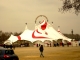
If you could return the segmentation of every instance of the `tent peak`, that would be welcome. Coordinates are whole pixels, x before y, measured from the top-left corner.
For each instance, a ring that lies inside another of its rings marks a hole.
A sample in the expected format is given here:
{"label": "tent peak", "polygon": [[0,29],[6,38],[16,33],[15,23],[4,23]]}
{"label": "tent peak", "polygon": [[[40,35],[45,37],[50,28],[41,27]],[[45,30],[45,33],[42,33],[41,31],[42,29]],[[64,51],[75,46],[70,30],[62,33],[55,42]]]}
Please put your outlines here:
{"label": "tent peak", "polygon": [[27,24],[28,23],[24,23],[26,24],[25,30],[27,30],[28,29]]}

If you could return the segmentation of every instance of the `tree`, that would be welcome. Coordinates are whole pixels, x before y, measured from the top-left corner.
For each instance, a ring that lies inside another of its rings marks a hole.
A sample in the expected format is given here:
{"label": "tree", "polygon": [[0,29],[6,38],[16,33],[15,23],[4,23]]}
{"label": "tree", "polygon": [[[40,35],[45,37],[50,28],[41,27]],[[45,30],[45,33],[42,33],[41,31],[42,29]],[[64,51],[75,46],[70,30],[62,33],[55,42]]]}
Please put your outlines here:
{"label": "tree", "polygon": [[78,34],[73,34],[73,37],[72,34],[67,34],[63,33],[63,35],[69,38],[77,40],[80,40],[80,35]]}
{"label": "tree", "polygon": [[75,13],[77,16],[80,12],[80,0],[60,0],[63,1],[63,5],[59,10],[62,12],[66,12],[72,10],[73,8]]}
{"label": "tree", "polygon": [[19,32],[14,32],[14,34],[12,35],[16,36],[20,35],[22,32],[17,33]]}

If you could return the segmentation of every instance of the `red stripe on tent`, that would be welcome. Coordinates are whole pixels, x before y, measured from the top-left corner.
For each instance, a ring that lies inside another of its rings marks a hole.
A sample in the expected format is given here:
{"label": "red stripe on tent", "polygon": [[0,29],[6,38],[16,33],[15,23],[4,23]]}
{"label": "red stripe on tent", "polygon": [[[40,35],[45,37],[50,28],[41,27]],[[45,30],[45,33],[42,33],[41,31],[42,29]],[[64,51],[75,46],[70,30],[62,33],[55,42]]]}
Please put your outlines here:
{"label": "red stripe on tent", "polygon": [[18,40],[21,40],[21,37],[19,36],[17,36]]}
{"label": "red stripe on tent", "polygon": [[38,28],[36,31],[37,33],[42,34],[42,33],[38,31]]}
{"label": "red stripe on tent", "polygon": [[34,34],[35,30],[32,34],[32,38],[46,38],[48,37],[39,36],[35,36]]}

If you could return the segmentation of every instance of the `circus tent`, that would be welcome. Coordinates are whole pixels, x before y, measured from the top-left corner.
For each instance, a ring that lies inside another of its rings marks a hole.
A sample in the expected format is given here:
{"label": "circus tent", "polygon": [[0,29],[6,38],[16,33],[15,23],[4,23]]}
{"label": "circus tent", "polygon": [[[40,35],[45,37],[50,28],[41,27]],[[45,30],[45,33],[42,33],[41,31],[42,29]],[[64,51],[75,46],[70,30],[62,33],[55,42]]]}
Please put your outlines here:
{"label": "circus tent", "polygon": [[14,42],[18,40],[17,36],[14,36],[12,33],[10,36],[4,43],[5,45],[7,43],[12,44],[12,42]]}
{"label": "circus tent", "polygon": [[[27,24],[26,27],[26,28],[22,34],[20,36],[22,41],[23,40],[27,40],[33,42],[37,40],[39,40],[43,42],[45,40],[52,40],[52,38],[48,38],[50,37],[43,32],[45,31],[42,31],[39,27],[41,25],[39,25],[36,27],[35,25],[36,29],[35,30],[31,30],[27,28]],[[40,31],[40,32],[39,33],[39,31]]]}
{"label": "circus tent", "polygon": [[[53,25],[52,25],[47,22],[47,26],[45,30],[44,31],[48,33],[48,37],[53,39],[54,40],[61,39],[71,41],[71,39],[65,36],[59,31],[55,30],[53,27]],[[41,30],[39,27],[40,26],[37,26],[39,31],[40,30]],[[44,22],[45,22],[45,21],[44,20]],[[42,32],[43,31],[41,31],[41,32]]]}
{"label": "circus tent", "polygon": [[[18,36],[11,35],[9,38],[9,39],[6,40],[9,41],[12,43],[12,42],[16,42],[18,40],[27,40],[33,42],[39,40],[43,42],[46,40],[51,40],[49,41],[55,40],[55,41],[59,39],[68,40],[70,43],[71,41],[71,39],[67,37],[66,37],[61,33],[55,30],[52,26],[53,25],[51,25],[47,22],[44,20],[38,25],[35,25],[35,30],[31,30],[27,28],[27,24],[26,23],[26,27],[22,34]],[[4,42],[5,44],[6,42],[6,41]]]}

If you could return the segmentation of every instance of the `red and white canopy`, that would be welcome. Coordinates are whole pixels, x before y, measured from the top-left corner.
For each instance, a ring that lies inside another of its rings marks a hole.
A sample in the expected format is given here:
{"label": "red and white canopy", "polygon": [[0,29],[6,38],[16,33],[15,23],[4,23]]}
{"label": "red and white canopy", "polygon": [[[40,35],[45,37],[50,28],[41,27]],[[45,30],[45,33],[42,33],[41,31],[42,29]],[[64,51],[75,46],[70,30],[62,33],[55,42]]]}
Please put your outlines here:
{"label": "red and white canopy", "polygon": [[21,35],[17,36],[15,36],[11,35],[8,40],[11,40],[9,41],[14,42],[18,40],[27,40],[33,42],[39,40],[43,41],[48,40],[52,41],[53,40],[61,39],[71,41],[71,39],[67,37],[66,37],[61,33],[55,30],[49,23],[44,20],[37,26],[34,27],[36,27],[35,30],[30,30],[27,28],[27,24],[25,30],[24,31]]}

